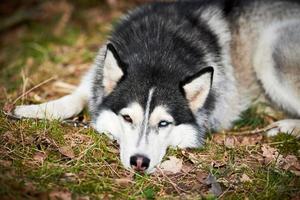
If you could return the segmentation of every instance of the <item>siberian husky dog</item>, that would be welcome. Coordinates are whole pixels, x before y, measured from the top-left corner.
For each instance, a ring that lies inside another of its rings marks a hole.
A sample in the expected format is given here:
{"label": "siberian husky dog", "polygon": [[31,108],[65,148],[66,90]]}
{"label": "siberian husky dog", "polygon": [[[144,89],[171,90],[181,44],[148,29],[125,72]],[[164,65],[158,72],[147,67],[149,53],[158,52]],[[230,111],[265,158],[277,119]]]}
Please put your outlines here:
{"label": "siberian husky dog", "polygon": [[[138,8],[125,15],[116,27],[105,45],[101,48],[93,64],[76,91],[59,99],[37,105],[17,106],[13,114],[19,117],[57,119],[66,119],[78,114],[88,104],[92,119],[92,125],[97,131],[117,140],[120,146],[120,157],[124,167],[148,173],[153,172],[162,159],[169,146],[188,147],[195,148],[203,145],[206,132],[210,130],[217,130],[230,128],[233,122],[238,119],[241,112],[247,108],[257,96],[264,94],[276,105],[282,108],[296,118],[300,116],[300,3],[296,0],[201,0],[197,1],[179,1],[151,3]],[[300,127],[300,119],[286,119],[275,123],[276,127],[268,131],[269,137],[281,131],[298,135]]]}

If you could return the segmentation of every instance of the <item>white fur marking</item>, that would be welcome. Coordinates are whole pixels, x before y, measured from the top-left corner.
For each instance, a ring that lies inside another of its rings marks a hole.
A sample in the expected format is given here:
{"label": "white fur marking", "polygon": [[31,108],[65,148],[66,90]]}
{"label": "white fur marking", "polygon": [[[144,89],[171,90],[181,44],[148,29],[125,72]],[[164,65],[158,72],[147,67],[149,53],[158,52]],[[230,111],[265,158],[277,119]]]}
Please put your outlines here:
{"label": "white fur marking", "polygon": [[152,99],[155,88],[151,88],[149,91],[149,93],[146,106],[145,111],[144,118],[144,122],[143,127],[144,127],[142,135],[146,135],[146,133],[148,126],[149,121],[150,109]]}

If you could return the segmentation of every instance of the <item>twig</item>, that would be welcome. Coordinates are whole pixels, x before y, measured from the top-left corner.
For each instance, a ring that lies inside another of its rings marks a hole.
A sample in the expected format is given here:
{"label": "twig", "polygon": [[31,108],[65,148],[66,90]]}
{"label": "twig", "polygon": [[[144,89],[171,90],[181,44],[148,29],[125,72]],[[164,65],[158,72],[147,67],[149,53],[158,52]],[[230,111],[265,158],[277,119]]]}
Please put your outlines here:
{"label": "twig", "polygon": [[119,173],[116,172],[116,170],[114,170],[112,166],[106,161],[104,159],[102,160],[106,163],[106,167],[107,165],[113,173],[116,173],[114,174],[118,176],[119,179],[121,177]]}
{"label": "twig", "polygon": [[182,194],[181,193],[180,191],[187,193],[189,193],[187,191],[181,188],[170,179],[163,171],[160,167],[156,167],[160,172],[163,176],[164,177],[165,177],[174,188],[178,194]]}
{"label": "twig", "polygon": [[38,12],[38,7],[35,7],[35,8],[23,10],[19,10],[12,14],[12,15],[1,21],[0,30],[0,32],[10,28],[18,24],[28,20],[32,20],[38,17],[40,12]]}
{"label": "twig", "polygon": [[255,134],[262,133],[266,132],[272,129],[277,128],[277,125],[270,125],[272,126],[268,126],[264,128],[260,129],[251,130],[239,132],[227,132],[226,135],[251,135]]}
{"label": "twig", "polygon": [[218,195],[218,199],[220,199],[229,191],[230,191],[231,188],[229,187],[223,192],[222,193],[219,197]]}
{"label": "twig", "polygon": [[70,19],[71,16],[73,11],[73,7],[69,4],[63,3],[61,9],[62,9],[62,13],[63,13],[61,18],[58,23],[55,29],[54,30],[54,35],[57,36],[61,35],[63,30]]}
{"label": "twig", "polygon": [[56,79],[56,77],[52,77],[42,82],[35,86],[23,93],[18,97],[14,100],[13,104],[17,104],[15,103],[20,99],[25,96],[32,91],[45,84],[55,79]]}
{"label": "twig", "polygon": [[[21,73],[23,81],[22,93],[25,93],[26,92],[27,82],[28,84],[28,79],[26,77],[24,70],[22,70],[22,73]],[[25,95],[22,97],[21,103],[22,105],[24,101],[24,97]]]}
{"label": "twig", "polygon": [[86,153],[90,150],[95,146],[96,146],[96,143],[95,143],[91,145],[82,152],[80,153],[78,157],[75,158],[70,160],[66,163],[67,165],[71,163],[76,161],[75,165],[78,165],[79,161],[83,159],[82,158],[86,155]]}

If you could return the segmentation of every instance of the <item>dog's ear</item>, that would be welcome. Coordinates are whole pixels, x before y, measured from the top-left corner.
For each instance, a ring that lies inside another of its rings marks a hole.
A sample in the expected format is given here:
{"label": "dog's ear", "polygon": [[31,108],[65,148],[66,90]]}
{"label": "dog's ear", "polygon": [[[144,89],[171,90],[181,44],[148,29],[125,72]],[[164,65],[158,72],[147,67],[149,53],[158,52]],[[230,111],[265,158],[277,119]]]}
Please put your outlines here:
{"label": "dog's ear", "polygon": [[105,95],[109,94],[113,91],[117,84],[125,74],[126,66],[126,64],[122,62],[116,50],[113,45],[110,43],[108,44],[107,45],[107,49],[103,67],[103,84]]}
{"label": "dog's ear", "polygon": [[181,83],[181,85],[184,91],[186,99],[188,100],[190,109],[195,113],[200,108],[203,106],[209,94],[212,85],[213,77],[214,70],[213,67],[208,67],[203,69],[194,75],[187,78]]}

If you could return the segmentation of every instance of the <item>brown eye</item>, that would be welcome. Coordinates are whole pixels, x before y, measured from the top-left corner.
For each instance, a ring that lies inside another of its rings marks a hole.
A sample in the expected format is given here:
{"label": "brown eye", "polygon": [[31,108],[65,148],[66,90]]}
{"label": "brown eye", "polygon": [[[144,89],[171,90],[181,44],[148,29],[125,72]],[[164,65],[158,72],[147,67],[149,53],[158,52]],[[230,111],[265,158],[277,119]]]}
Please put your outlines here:
{"label": "brown eye", "polygon": [[131,123],[133,122],[130,116],[128,115],[122,115],[123,118],[126,122]]}

